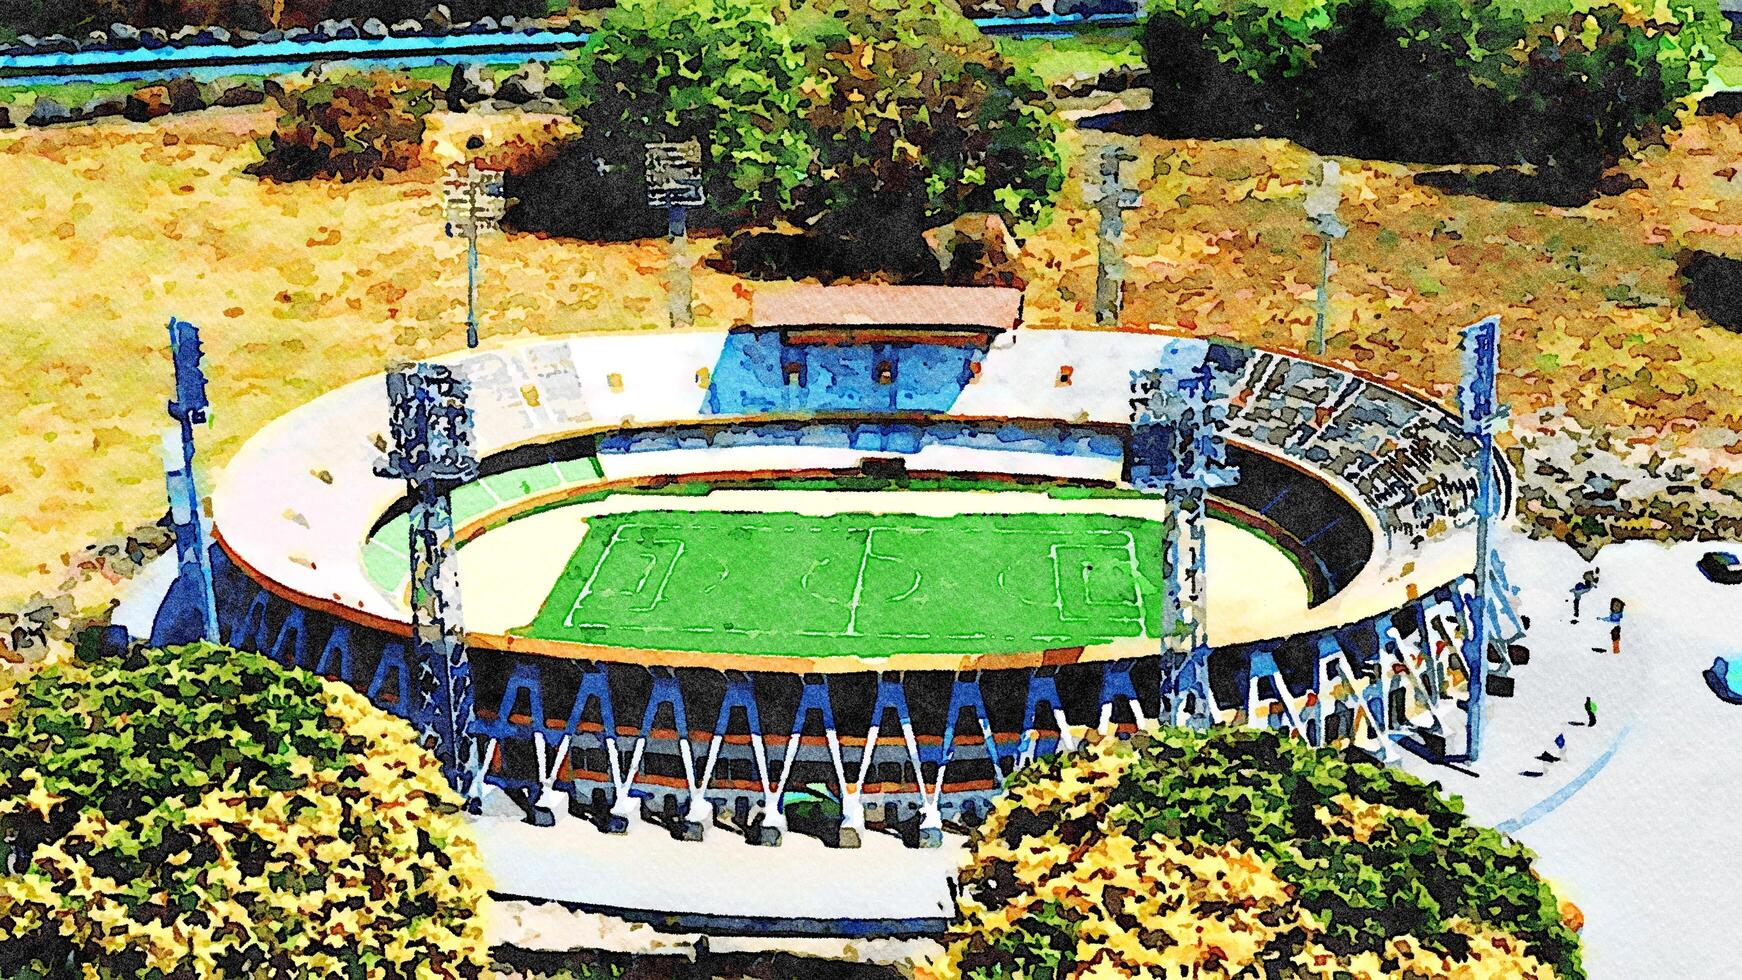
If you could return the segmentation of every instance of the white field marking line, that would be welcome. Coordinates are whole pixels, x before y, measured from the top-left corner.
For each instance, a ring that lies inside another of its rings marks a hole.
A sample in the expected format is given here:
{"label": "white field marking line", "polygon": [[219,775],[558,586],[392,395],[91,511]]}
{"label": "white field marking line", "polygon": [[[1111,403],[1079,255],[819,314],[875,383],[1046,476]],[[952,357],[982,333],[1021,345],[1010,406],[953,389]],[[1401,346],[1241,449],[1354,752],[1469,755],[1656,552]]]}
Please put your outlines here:
{"label": "white field marking line", "polygon": [[474,481],[475,485],[482,489],[491,499],[494,503],[499,504],[504,503],[504,499],[493,490],[486,481],[487,478],[480,478]]}
{"label": "white field marking line", "polygon": [[641,526],[634,523],[627,523],[618,527],[610,538],[581,590],[578,594],[564,620],[564,627],[573,628],[575,615],[579,610],[580,605],[589,594],[607,558],[625,530]]}
{"label": "white field marking line", "polygon": [[866,529],[865,542],[860,565],[855,582],[854,591],[849,603],[849,617],[842,636],[857,636],[856,623],[857,612],[863,596],[865,573],[871,556],[874,537],[878,527],[874,526]]}
{"label": "white field marking line", "polygon": [[[1093,621],[1091,616],[1074,616],[1066,613],[1059,553],[1060,543],[1053,543],[1048,553],[1053,566],[1055,589],[1055,605],[1061,623],[1080,623]],[[1096,603],[1090,600],[1088,589],[1089,577],[1089,566],[1085,563],[1078,566],[1083,582],[1083,599],[1085,606],[1112,605],[1129,608],[1129,603]],[[1141,600],[1141,591],[1136,570],[1133,565],[1133,586],[1137,594],[1138,621],[1141,626],[1144,622]],[[1134,543],[1129,532],[1108,532],[1125,534],[1127,541],[1128,554],[1134,555]],[[1088,550],[1090,546],[1066,542],[1063,547]]]}
{"label": "white field marking line", "polygon": [[[678,564],[686,550],[686,543],[680,539],[663,539],[651,543],[659,544],[676,543],[678,547],[667,564],[665,573],[652,600],[645,607],[633,607],[630,611],[640,613],[652,612],[664,599],[667,586]],[[646,579],[645,575],[636,589],[638,595],[644,590]]]}
{"label": "white field marking line", "polygon": [[1139,568],[1135,536],[1127,529],[1124,533],[1126,539],[1128,563],[1131,572],[1141,636],[1149,636],[1143,582]]}
{"label": "white field marking line", "polygon": [[914,570],[914,581],[912,586],[905,592],[897,596],[893,597],[886,601],[891,603],[895,603],[903,601],[910,597],[918,591],[923,581],[923,574],[917,570]]}

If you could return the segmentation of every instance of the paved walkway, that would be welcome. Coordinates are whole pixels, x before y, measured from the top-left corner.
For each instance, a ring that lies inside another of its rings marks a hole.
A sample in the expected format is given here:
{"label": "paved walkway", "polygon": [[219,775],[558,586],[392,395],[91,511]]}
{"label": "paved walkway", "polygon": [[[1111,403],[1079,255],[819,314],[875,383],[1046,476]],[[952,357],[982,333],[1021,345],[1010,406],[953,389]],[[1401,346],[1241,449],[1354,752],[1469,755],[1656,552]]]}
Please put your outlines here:
{"label": "paved walkway", "polygon": [[[1590,567],[1573,550],[1556,542],[1531,541],[1513,533],[1502,537],[1501,548],[1510,580],[1519,591],[1514,604],[1532,623],[1524,644],[1532,653],[1531,662],[1513,669],[1517,692],[1512,698],[1488,698],[1483,752],[1478,763],[1439,767],[1407,753],[1402,767],[1461,796],[1473,821],[1514,832],[1536,820],[1598,773],[1630,733],[1632,692],[1639,686],[1646,662],[1632,654],[1633,623],[1624,623],[1623,654],[1610,653],[1609,625],[1592,614],[1607,614],[1612,591],[1601,577],[1598,590],[1583,598],[1580,621],[1572,622],[1570,588]],[[1588,697],[1597,705],[1597,725],[1589,726],[1584,705]]]}
{"label": "paved walkway", "polygon": [[[1735,828],[1742,813],[1742,709],[1713,697],[1700,676],[1716,656],[1742,650],[1735,626],[1742,609],[1742,586],[1714,585],[1703,578],[1694,564],[1711,545],[1631,543],[1607,547],[1598,556],[1599,586],[1585,600],[1580,624],[1571,623],[1570,587],[1589,566],[1564,546],[1509,537],[1501,545],[1513,583],[1522,590],[1521,610],[1532,618],[1530,665],[1517,671],[1517,697],[1492,700],[1485,756],[1463,773],[1410,759],[1405,767],[1463,796],[1474,820],[1499,827],[1539,853],[1538,868],[1585,912],[1586,967],[1592,980],[1727,980],[1742,974],[1731,939],[1742,911],[1742,851]],[[1626,601],[1620,656],[1609,650],[1609,625],[1591,614],[1607,615],[1612,595]],[[1599,705],[1596,728],[1583,725],[1586,695]],[[1550,763],[1536,757],[1545,751],[1560,758]]]}
{"label": "paved walkway", "polygon": [[680,842],[660,827],[633,818],[625,835],[605,835],[582,820],[565,817],[554,828],[536,828],[521,821],[511,805],[498,793],[491,798],[491,814],[473,820],[494,891],[507,895],[560,901],[637,920],[691,929],[707,925],[731,931],[773,931],[789,934],[912,934],[936,927],[955,914],[950,882],[964,857],[966,838],[947,834],[942,848],[909,848],[894,836],[868,832],[858,849],[831,849],[815,838],[789,832],[780,846],[759,847],[722,828],[710,828],[702,842]]}
{"label": "paved walkway", "polygon": [[[1600,724],[1626,724],[1630,733],[1601,772],[1562,804],[1520,829],[1515,836],[1540,854],[1539,867],[1585,910],[1588,973],[1595,980],[1728,980],[1742,974],[1733,940],[1742,911],[1742,845],[1737,830],[1742,811],[1742,709],[1714,698],[1701,675],[1715,656],[1742,650],[1736,627],[1742,608],[1742,586],[1714,585],[1699,574],[1694,563],[1709,546],[1633,543],[1606,548],[1599,556],[1604,612],[1611,592],[1627,601],[1622,657],[1639,663],[1626,702],[1627,716],[1604,717]],[[1588,656],[1591,643],[1569,653]]]}

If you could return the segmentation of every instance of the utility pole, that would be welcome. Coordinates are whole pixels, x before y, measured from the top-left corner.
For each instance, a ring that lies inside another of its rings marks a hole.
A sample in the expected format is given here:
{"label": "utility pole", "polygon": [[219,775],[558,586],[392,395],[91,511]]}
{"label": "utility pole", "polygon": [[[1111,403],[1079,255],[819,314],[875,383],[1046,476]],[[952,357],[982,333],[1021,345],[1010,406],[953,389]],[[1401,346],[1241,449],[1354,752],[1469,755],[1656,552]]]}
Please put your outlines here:
{"label": "utility pole", "polygon": [[1099,158],[1099,179],[1092,201],[1099,214],[1097,242],[1097,272],[1095,298],[1096,323],[1110,327],[1117,324],[1122,306],[1125,271],[1121,243],[1124,227],[1123,211],[1139,207],[1141,200],[1138,190],[1125,186],[1121,172],[1123,163],[1135,162],[1136,156],[1117,144],[1107,144],[1101,148]]}
{"label": "utility pole", "polygon": [[395,365],[386,376],[392,446],[375,467],[377,475],[405,480],[412,503],[409,529],[412,627],[417,698],[409,713],[423,743],[436,755],[450,784],[463,795],[467,794],[468,756],[474,699],[464,638],[450,496],[454,488],[477,478],[478,464],[472,440],[472,414],[467,404],[470,384],[442,364],[418,363]]}
{"label": "utility pole", "polygon": [[210,557],[210,539],[195,471],[195,425],[207,423],[209,404],[202,361],[203,351],[197,326],[172,317],[168,325],[174,376],[174,397],[168,402],[167,411],[179,424],[164,434],[165,475],[172,521],[175,527],[179,569],[182,574],[192,575],[198,583],[198,594],[202,607],[202,638],[211,643],[221,642]]}
{"label": "utility pole", "polygon": [[[467,244],[467,347],[476,348],[479,342],[476,308],[476,293],[478,273],[478,237],[498,231],[507,206],[503,171],[480,168],[470,161],[462,167],[456,163],[443,179],[445,206],[445,233],[450,237],[465,237]],[[468,143],[468,149],[481,149],[482,141],[475,137]]]}
{"label": "utility pole", "polygon": [[1340,165],[1333,160],[1322,160],[1316,167],[1315,183],[1308,190],[1305,205],[1309,222],[1321,238],[1321,268],[1317,292],[1313,348],[1317,356],[1325,356],[1326,340],[1325,334],[1329,295],[1329,279],[1331,271],[1332,242],[1345,236],[1348,228],[1340,221],[1337,213],[1341,202]]}
{"label": "utility pole", "polygon": [[669,264],[667,279],[668,321],[673,328],[687,328],[693,324],[693,285],[687,246],[687,209],[705,204],[705,194],[701,172],[702,156],[699,141],[692,139],[684,142],[646,143],[646,180],[649,207],[666,209]]}
{"label": "utility pole", "polygon": [[1165,509],[1162,520],[1165,587],[1163,606],[1163,715],[1171,724],[1207,725],[1212,717],[1208,673],[1206,522],[1208,489],[1231,484],[1238,476],[1226,463],[1226,444],[1220,431],[1226,408],[1214,401],[1212,372],[1207,363],[1198,365],[1181,378],[1159,368],[1131,372],[1131,437],[1129,457],[1130,482],[1140,491],[1159,494]]}

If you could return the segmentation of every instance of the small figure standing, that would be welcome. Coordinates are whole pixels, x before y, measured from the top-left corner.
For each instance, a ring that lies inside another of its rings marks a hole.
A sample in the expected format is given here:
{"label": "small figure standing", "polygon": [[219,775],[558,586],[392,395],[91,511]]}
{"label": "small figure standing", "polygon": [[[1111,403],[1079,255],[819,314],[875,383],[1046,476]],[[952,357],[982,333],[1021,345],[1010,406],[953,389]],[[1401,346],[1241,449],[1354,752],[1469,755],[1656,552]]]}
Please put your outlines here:
{"label": "small figure standing", "polygon": [[1621,635],[1621,625],[1624,612],[1624,601],[1618,597],[1611,598],[1610,613],[1604,620],[1612,624],[1610,632],[1612,654],[1618,655],[1620,651]]}
{"label": "small figure standing", "polygon": [[1587,719],[1587,727],[1595,727],[1597,720],[1597,707],[1595,701],[1588,695],[1584,702],[1584,708]]}

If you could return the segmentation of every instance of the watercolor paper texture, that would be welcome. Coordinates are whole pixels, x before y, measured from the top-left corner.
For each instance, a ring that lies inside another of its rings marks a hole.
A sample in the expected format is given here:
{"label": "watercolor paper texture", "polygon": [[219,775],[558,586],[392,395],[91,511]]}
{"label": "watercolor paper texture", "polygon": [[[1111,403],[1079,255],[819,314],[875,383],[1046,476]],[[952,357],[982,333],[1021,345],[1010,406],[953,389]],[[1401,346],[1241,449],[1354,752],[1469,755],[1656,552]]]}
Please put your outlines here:
{"label": "watercolor paper texture", "polygon": [[0,3],[0,184],[6,187],[0,321],[0,978],[962,978],[1725,980],[1742,889],[1742,650],[1731,626],[1742,606],[1742,54],[1717,0],[1650,7],[1624,0],[1033,0],[283,0],[231,3]]}

